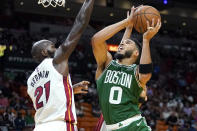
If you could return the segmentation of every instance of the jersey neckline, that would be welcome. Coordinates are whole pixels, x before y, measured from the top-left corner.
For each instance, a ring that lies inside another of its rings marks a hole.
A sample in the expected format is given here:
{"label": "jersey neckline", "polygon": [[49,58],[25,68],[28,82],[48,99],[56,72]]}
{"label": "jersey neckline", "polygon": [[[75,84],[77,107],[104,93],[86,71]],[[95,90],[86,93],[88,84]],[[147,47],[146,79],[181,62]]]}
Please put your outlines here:
{"label": "jersey neckline", "polygon": [[137,64],[127,65],[126,65],[118,63],[118,61],[116,60],[112,60],[113,64],[115,64],[119,66],[128,67],[135,67],[136,65]]}

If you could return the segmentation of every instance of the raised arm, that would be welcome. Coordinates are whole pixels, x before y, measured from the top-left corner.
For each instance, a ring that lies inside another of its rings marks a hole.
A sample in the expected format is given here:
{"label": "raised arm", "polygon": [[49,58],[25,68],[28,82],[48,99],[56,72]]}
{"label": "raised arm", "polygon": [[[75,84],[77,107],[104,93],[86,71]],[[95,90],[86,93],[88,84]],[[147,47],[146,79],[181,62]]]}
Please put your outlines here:
{"label": "raised arm", "polygon": [[85,0],[85,1],[76,18],[73,26],[70,33],[69,34],[66,39],[63,43],[57,50],[55,54],[55,56],[53,62],[56,64],[62,63],[61,62],[66,60],[67,61],[69,57],[75,48],[83,32],[87,26],[89,22],[90,16],[92,12],[93,6],[95,0]]}
{"label": "raised arm", "polygon": [[151,28],[148,21],[147,22],[147,30],[143,35],[143,43],[141,55],[139,69],[139,80],[142,85],[145,85],[150,79],[152,74],[150,70],[151,70],[152,63],[150,49],[150,40],[156,35],[159,30],[161,26],[161,22],[158,20],[156,25],[154,28],[154,20],[153,18]]}
{"label": "raised arm", "polygon": [[107,51],[107,47],[106,40],[110,39],[113,36],[118,32],[123,29],[128,25],[128,20],[126,19],[117,23],[104,28],[104,29],[95,34],[92,39],[92,46],[93,52],[97,63],[96,80],[100,76],[105,68],[110,62],[112,59],[112,58],[111,54]]}
{"label": "raised arm", "polygon": [[[130,38],[131,36],[132,31],[133,27],[133,23],[131,23],[131,24],[127,26],[122,39],[121,42],[125,40]],[[130,12],[128,10],[127,14],[127,18],[129,18],[130,14],[129,15]],[[133,6],[132,9],[134,8]],[[131,10],[131,12],[132,12],[132,11]]]}
{"label": "raised arm", "polygon": [[[119,22],[106,27],[102,30],[95,34],[92,38],[92,45],[93,51],[97,64],[96,79],[98,79],[98,78],[101,74],[105,68],[109,63],[112,59],[112,58],[111,54],[107,51],[107,47],[106,40],[110,39],[113,36],[121,30],[125,28],[129,25],[133,23],[132,22],[133,13],[131,13],[130,17]],[[134,9],[133,10],[134,12]]]}
{"label": "raised arm", "polygon": [[[133,23],[131,23],[131,24],[127,26],[122,39],[121,42],[125,40],[130,38],[131,36],[131,35],[133,28]],[[142,6],[144,5],[141,5],[137,7],[132,6],[134,7],[132,7],[130,13],[128,10],[127,13],[127,18],[131,17],[131,13],[134,13],[135,11],[136,10]]]}

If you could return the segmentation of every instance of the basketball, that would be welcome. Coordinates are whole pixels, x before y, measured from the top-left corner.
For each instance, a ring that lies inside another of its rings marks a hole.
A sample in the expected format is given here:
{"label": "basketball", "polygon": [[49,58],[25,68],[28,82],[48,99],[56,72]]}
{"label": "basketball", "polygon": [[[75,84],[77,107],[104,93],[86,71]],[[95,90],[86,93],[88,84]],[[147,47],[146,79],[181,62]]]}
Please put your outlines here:
{"label": "basketball", "polygon": [[154,27],[157,23],[158,19],[162,20],[161,19],[161,18],[160,14],[158,10],[151,6],[142,6],[138,8],[137,9],[134,13],[134,17],[133,19],[134,23],[134,27],[137,32],[142,33],[146,32],[147,28],[147,22],[148,20],[151,26],[152,24],[152,20],[154,17]]}

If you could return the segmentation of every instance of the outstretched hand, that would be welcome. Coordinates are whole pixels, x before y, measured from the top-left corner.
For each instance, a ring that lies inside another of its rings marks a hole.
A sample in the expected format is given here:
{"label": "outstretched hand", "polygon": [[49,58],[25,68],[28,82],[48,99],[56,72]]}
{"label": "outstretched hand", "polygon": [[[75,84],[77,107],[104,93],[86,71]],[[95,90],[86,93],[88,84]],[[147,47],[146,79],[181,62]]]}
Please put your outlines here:
{"label": "outstretched hand", "polygon": [[78,83],[74,85],[73,84],[73,88],[74,94],[87,94],[88,92],[88,85],[91,83],[88,81],[82,81]]}
{"label": "outstretched hand", "polygon": [[156,20],[152,19],[152,23],[151,27],[149,21],[147,21],[147,30],[143,35],[143,39],[146,40],[150,41],[157,33],[159,30],[161,26],[161,21],[158,19],[156,26],[154,26],[155,21]]}

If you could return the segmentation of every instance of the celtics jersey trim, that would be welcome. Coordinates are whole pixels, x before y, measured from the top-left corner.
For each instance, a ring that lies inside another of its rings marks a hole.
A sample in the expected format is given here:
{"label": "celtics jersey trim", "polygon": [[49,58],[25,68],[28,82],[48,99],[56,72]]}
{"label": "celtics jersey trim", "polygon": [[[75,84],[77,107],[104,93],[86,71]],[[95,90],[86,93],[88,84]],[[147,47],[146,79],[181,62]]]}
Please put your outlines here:
{"label": "celtics jersey trim", "polygon": [[105,120],[107,125],[114,124],[129,118],[135,115],[140,114],[140,111],[138,105],[139,104],[138,100],[143,89],[139,86],[138,81],[135,75],[135,71],[138,65],[134,64],[133,64],[129,66],[119,64],[117,61],[112,60],[110,63],[103,72],[97,81],[97,87],[99,98],[99,103]]}

